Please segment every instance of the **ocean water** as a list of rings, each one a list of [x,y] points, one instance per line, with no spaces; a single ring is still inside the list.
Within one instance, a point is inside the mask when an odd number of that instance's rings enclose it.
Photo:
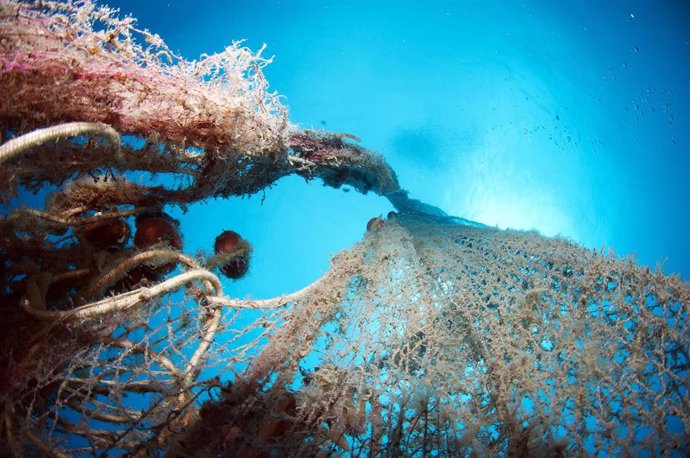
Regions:
[[[161,35],[171,48],[189,59],[218,50],[240,38],[253,50],[267,44],[265,55],[275,59],[264,71],[273,89],[284,96],[292,121],[299,125],[358,135],[364,146],[383,155],[397,172],[402,186],[417,198],[455,215],[504,228],[535,229],[546,235],[563,235],[591,248],[611,247],[619,254],[635,254],[641,263],[690,278],[690,80],[690,3],[686,1],[240,1],[112,0],[107,3],[137,18],[139,25]],[[360,240],[368,219],[392,209],[386,198],[327,188],[318,183],[288,177],[258,196],[199,204],[180,217],[187,251],[210,250],[214,237],[223,229],[235,229],[254,245],[254,255],[249,276],[226,287],[226,293],[238,297],[268,297],[298,289],[319,277],[327,269],[330,256]]]
[[[237,39],[256,51],[266,44],[265,56],[275,56],[265,72],[272,89],[284,96],[292,121],[300,126],[357,135],[365,147],[383,155],[411,196],[455,215],[498,227],[530,230],[570,238],[589,248],[611,247],[621,255],[635,254],[641,263],[690,279],[690,28],[690,1],[435,1],[161,1],[101,1],[137,18],[140,26],[160,35],[173,50],[188,59],[220,50]],[[321,182],[289,177],[253,197],[210,201],[170,213],[180,220],[186,252],[211,251],[215,237],[223,230],[235,230],[254,245],[249,275],[238,281],[223,280],[225,293],[232,297],[266,298],[295,291],[317,279],[329,268],[329,257],[362,239],[368,219],[394,209],[385,197],[323,187]]]

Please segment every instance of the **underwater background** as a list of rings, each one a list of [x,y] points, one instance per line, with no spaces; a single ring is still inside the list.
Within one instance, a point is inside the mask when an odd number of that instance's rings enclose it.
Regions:
[[[160,35],[172,50],[187,59],[219,51],[238,39],[254,51],[266,46],[263,57],[274,56],[273,63],[263,70],[273,90],[285,98],[290,120],[302,127],[357,135],[363,147],[383,155],[412,197],[456,215],[492,226],[536,231],[547,236],[563,236],[593,250],[612,248],[619,255],[635,255],[642,264],[690,279],[690,202],[690,2],[516,1],[408,2],[118,1],[100,1],[138,19],[138,25]],[[256,195],[165,209],[181,223],[185,253],[211,252],[215,237],[224,230],[237,231],[254,246],[249,275],[237,281],[224,280],[224,293],[234,298],[267,298],[295,291],[323,276],[329,266],[329,257],[361,240],[368,220],[394,209],[385,197],[342,189],[337,190],[289,176]],[[22,195],[17,202],[39,207],[48,190],[37,196]],[[674,416],[669,429],[682,432],[679,419]],[[127,174],[130,179],[149,179],[147,174]],[[313,369],[315,358],[302,360]]]
[[[218,51],[240,38],[254,51],[267,44],[263,55],[275,61],[264,70],[272,89],[285,96],[291,120],[302,127],[349,133],[362,138],[361,145],[383,155],[413,197],[444,209],[447,213],[503,228],[534,229],[545,235],[562,235],[591,248],[611,247],[620,255],[635,253],[640,262],[653,268],[662,261],[665,273],[677,273],[690,280],[690,72],[690,1],[465,1],[443,2],[393,1],[113,1],[103,2],[137,18],[139,26],[159,34],[172,49],[187,59]],[[270,297],[299,289],[320,277],[327,269],[330,256],[362,239],[368,219],[393,209],[384,197],[335,190],[291,176],[251,198],[209,201],[172,214],[180,219],[186,252],[211,251],[214,238],[223,229],[235,230],[253,244],[254,252],[249,275],[224,289],[232,297]]]

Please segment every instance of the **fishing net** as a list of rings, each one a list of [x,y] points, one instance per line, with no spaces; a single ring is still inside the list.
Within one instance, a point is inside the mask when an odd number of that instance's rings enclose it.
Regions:
[[[260,69],[267,61],[236,44],[219,54],[190,63],[171,53],[157,36],[135,28],[134,22],[88,2],[5,2],[0,5],[0,85],[7,96],[0,101],[2,199],[7,202],[22,189],[56,188],[44,209],[17,208],[0,220],[2,292],[0,402],[2,453],[20,456],[46,455],[217,456],[553,456],[579,454],[684,454],[690,447],[688,284],[625,259],[531,232],[503,231],[454,217],[408,197],[383,159],[359,146],[352,135],[300,130],[289,124],[278,97],[268,92]],[[239,275],[249,261],[252,247],[244,240],[214,254],[186,255],[175,221],[165,213],[172,206],[185,207],[208,198],[254,194],[289,173],[386,196],[398,211],[371,222],[362,242],[334,256],[327,274],[302,290],[272,299],[242,300],[225,296],[218,274]],[[165,183],[131,181],[129,171],[170,175]],[[165,235],[146,242],[144,228],[163,228]]]
[[[182,442],[185,450],[224,450],[238,456],[257,456],[279,448],[284,455],[309,456],[347,451],[355,456],[492,455],[545,456],[598,453],[636,455],[644,451],[660,454],[688,450],[688,284],[638,266],[634,262],[587,250],[564,240],[546,238],[534,233],[499,230],[416,214],[399,214],[350,250],[335,257],[330,272],[278,319],[282,321],[244,376],[217,401],[201,408],[199,422]]]

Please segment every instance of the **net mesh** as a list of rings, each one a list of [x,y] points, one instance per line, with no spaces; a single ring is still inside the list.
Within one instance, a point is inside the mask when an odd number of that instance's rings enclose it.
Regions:
[[[4,2],[0,3],[0,86],[8,97],[1,99],[0,197],[5,202],[20,191],[58,187],[43,209],[17,208],[0,220],[1,305],[0,452],[5,455],[320,456],[338,454],[376,456],[463,455],[680,454],[690,449],[688,332],[689,284],[638,265],[633,261],[529,232],[503,231],[448,216],[438,209],[409,198],[384,160],[363,148],[353,135],[300,130],[290,125],[277,96],[268,92],[260,69],[268,61],[238,45],[191,63],[174,55],[158,37],[92,2]],[[386,196],[399,211],[373,223],[361,243],[333,257],[330,270],[312,285],[283,297],[245,301],[225,296],[216,273],[247,265],[251,249],[246,240],[223,254],[186,256],[179,235],[151,244],[128,243],[129,227],[149,217],[174,232],[176,225],[162,210],[190,205],[210,197],[238,196],[258,192],[288,173]],[[135,183],[125,178],[131,170],[172,176],[167,183]]]
[[[183,442],[186,450],[224,450],[237,457],[281,448],[281,453],[314,455],[347,450],[354,455],[383,456],[501,454],[526,456],[594,453],[637,455],[646,450],[656,455],[688,450],[688,309],[690,289],[676,277],[668,277],[613,256],[589,251],[565,240],[544,238],[535,233],[498,230],[402,213],[351,250],[335,257],[331,271],[312,292],[279,317],[285,323],[274,333],[248,372],[218,403],[202,408],[199,423]]]

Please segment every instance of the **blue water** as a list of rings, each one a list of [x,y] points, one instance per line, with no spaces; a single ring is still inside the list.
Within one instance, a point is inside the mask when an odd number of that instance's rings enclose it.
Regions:
[[[273,90],[285,96],[291,121],[303,127],[350,133],[362,138],[362,145],[385,156],[412,196],[451,214],[504,228],[535,229],[544,234],[565,236],[591,248],[612,247],[618,254],[636,254],[640,262],[653,267],[662,260],[665,271],[690,279],[690,76],[690,2],[592,1],[458,1],[454,2],[384,1],[197,1],[115,0],[106,2],[139,19],[139,25],[161,35],[172,49],[188,59],[220,50],[238,38],[257,51],[266,42],[265,56],[274,55],[274,62],[264,70]],[[252,198],[217,200],[191,206],[186,214],[175,208],[170,213],[180,219],[186,253],[211,252],[214,238],[225,228],[239,232],[255,246],[249,276],[235,282],[225,281],[225,293],[234,297],[271,297],[302,288],[326,272],[330,256],[362,239],[368,219],[393,209],[385,198],[323,187],[320,183],[290,177]]]
[[[664,261],[664,270],[690,279],[690,243],[687,236],[690,215],[690,2],[594,1],[488,1],[437,2],[365,1],[125,1],[108,2],[139,19],[139,25],[160,34],[172,49],[189,59],[221,49],[238,38],[255,50],[267,43],[266,56],[276,56],[265,72],[272,88],[285,96],[292,121],[302,126],[356,134],[366,147],[384,155],[412,196],[459,216],[502,227],[537,230],[548,235],[562,234],[592,248],[611,247],[621,254],[635,253],[640,262],[653,267]],[[288,177],[262,195],[195,206],[181,218],[187,252],[209,248],[221,229],[235,229],[254,244],[255,252],[249,277],[226,287],[231,296],[265,297],[296,290],[317,278],[327,269],[329,257],[360,239],[368,219],[391,209],[384,198],[322,187],[319,183]]]

